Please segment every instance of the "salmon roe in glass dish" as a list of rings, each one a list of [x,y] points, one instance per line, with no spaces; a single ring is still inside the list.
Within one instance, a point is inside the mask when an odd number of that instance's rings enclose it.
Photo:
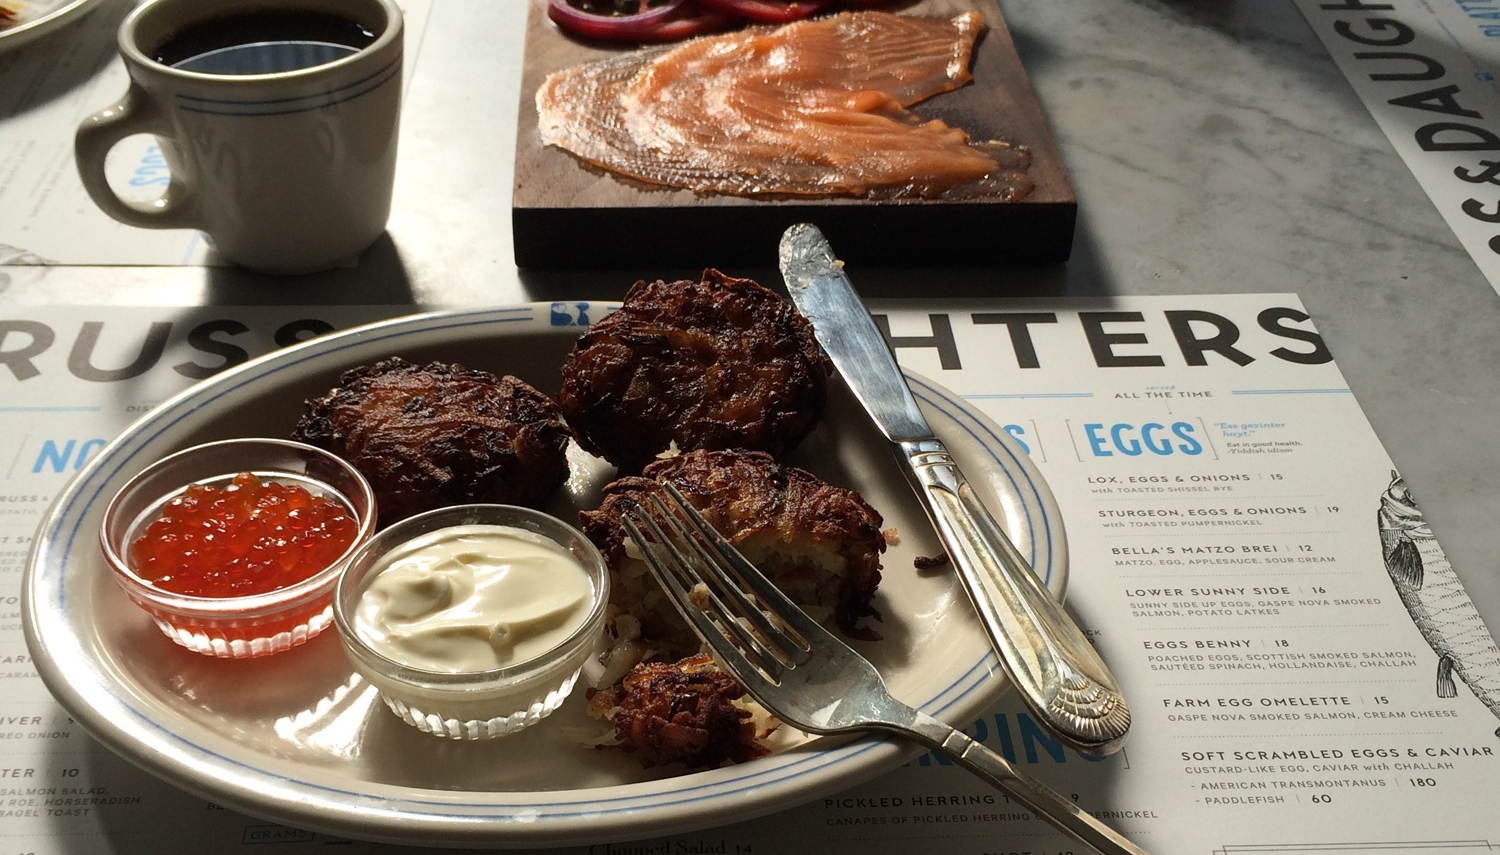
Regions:
[[[129,565],[144,581],[169,592],[198,597],[231,597],[271,592],[303,581],[332,565],[353,545],[359,525],[343,505],[295,485],[262,480],[252,473],[242,471],[225,487],[196,483],[166,503],[158,517],[130,547]]]
[[[332,589],[357,548],[373,536],[377,518],[374,494],[365,478],[344,459],[304,443],[268,438],[221,440],[190,448],[152,463],[123,485],[107,507],[100,530],[100,544],[113,576],[130,601],[143,610],[169,639],[205,656],[238,659],[270,655],[302,645],[332,625]]]

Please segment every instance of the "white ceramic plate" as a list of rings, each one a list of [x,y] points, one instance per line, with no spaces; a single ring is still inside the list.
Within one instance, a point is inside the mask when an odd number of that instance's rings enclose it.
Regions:
[[[18,14],[16,22],[0,31],[0,52],[12,48],[77,21],[99,5],[100,0],[3,0],[8,7],[16,8]]]
[[[514,847],[613,841],[719,825],[784,808],[849,786],[907,760],[916,749],[875,739],[841,740],[787,734],[773,755],[750,763],[688,774],[679,769],[644,770],[625,752],[583,748],[577,736],[605,730],[584,715],[577,695],[552,717],[518,735],[485,743],[455,743],[421,734],[397,720],[353,674],[331,631],[298,649],[260,660],[222,662],[174,646],[117,588],[102,561],[96,536],[103,508],[115,491],[149,463],[190,444],[234,436],[286,436],[303,411],[304,399],[327,391],[342,370],[395,354],[419,362],[440,359],[522,377],[552,395],[560,384],[559,367],[579,332],[578,317],[603,315],[606,304],[570,303],[429,314],[383,322],[324,337],[250,362],[191,388],[133,424],[74,479],[47,513],[28,561],[23,595],[26,637],[40,675],[64,707],[99,740],[149,771],[189,791],[257,816],[342,835],[395,842]],[[836,387],[825,420],[789,459],[834,483],[858,488],[900,534],[887,555],[878,600],[885,640],[858,645],[882,670],[895,696],[955,723],[971,722],[1007,686],[963,592],[950,573],[913,570],[914,557],[939,553],[937,540],[883,440],[845,388]],[[1038,472],[1004,431],[948,391],[914,376],[914,390],[935,427],[1051,589],[1060,594],[1067,574],[1061,516]],[[550,510],[566,518],[592,503],[613,470],[573,448],[573,475]]]

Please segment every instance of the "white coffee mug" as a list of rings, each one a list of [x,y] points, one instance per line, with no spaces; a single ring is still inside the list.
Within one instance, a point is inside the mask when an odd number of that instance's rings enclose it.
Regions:
[[[101,209],[123,223],[148,228],[190,228],[202,230],[225,260],[248,268],[277,273],[310,273],[351,262],[384,232],[391,204],[402,88],[403,26],[400,9],[393,0],[152,0],[132,11],[119,28],[118,45],[132,82],[122,101],[89,117],[77,131],[74,151],[84,186]],[[184,31],[220,18],[267,10],[332,14],[365,28],[375,40],[351,54],[322,64],[274,73],[220,74],[177,69],[154,59],[159,48]],[[157,135],[172,177],[164,195],[148,203],[130,202],[116,194],[105,178],[105,157],[123,137],[141,133]]]

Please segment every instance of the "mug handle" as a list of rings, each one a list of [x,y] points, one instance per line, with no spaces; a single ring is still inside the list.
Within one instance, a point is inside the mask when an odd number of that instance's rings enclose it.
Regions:
[[[191,188],[175,175],[170,177],[168,189],[158,198],[145,203],[124,200],[109,186],[105,171],[106,154],[122,139],[133,134],[150,133],[165,137],[166,124],[150,97],[133,81],[125,96],[115,105],[95,113],[83,121],[75,136],[75,157],[83,185],[94,202],[108,215],[126,224],[147,228],[201,228]]]

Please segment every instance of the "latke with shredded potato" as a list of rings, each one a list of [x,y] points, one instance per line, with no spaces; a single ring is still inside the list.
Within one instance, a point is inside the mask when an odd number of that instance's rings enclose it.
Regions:
[[[564,366],[559,404],[584,449],[610,461],[626,474],[638,473],[663,451],[751,449],[779,456],[795,447],[814,428],[825,408],[830,365],[816,341],[810,324],[777,294],[748,279],[736,279],[709,268],[699,281],[636,283],[627,294],[623,307],[600,320],[579,339]]]
[[[307,401],[308,412],[295,427],[292,438],[323,448],[351,462],[369,481],[375,493],[381,526],[431,509],[465,503],[494,503],[539,506],[568,476],[566,448],[571,435],[555,402],[520,379],[438,362],[419,367],[397,356],[344,372],[329,394]]]

